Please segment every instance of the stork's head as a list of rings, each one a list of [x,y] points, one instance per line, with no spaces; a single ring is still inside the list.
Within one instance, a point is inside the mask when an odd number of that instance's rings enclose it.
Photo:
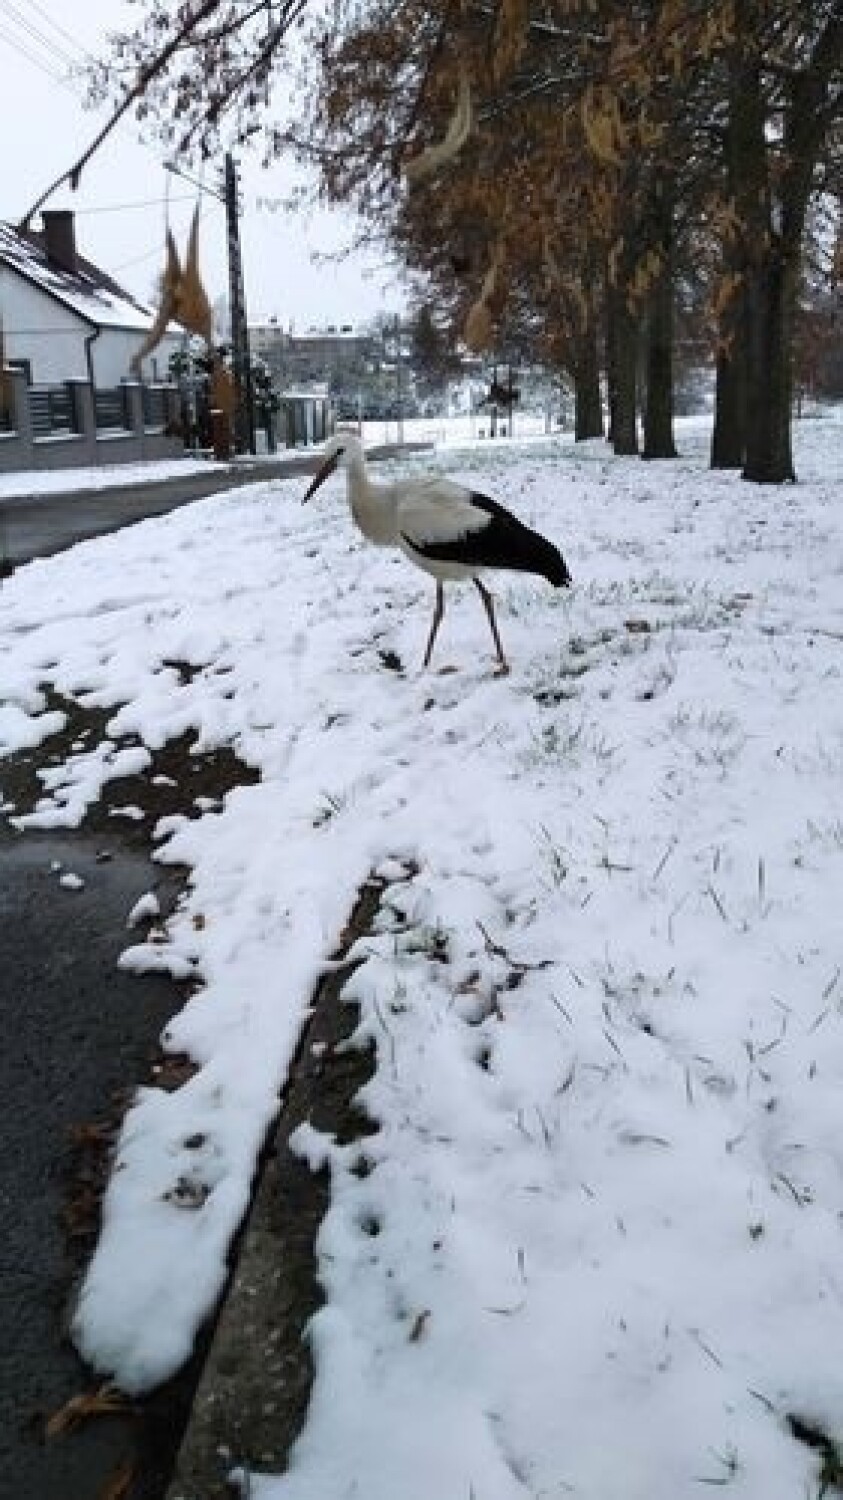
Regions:
[[[363,448],[358,436],[349,432],[338,432],[328,440],[325,447],[321,464],[303,499],[303,503],[308,501],[329,476],[339,467],[347,467],[357,459],[362,459]]]

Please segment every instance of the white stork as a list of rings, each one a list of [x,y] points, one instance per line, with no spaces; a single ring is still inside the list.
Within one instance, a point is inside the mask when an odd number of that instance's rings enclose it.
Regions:
[[[471,579],[479,591],[493,636],[501,673],[509,670],[500,639],[491,595],[478,575],[482,569],[500,568],[542,575],[555,587],[570,585],[571,578],[563,556],[552,543],[531,529],[494,500],[440,476],[406,478],[387,484],[374,484],[369,477],[361,441],[351,433],[338,433],[327,442],[322,462],[303,499],[307,501],[339,466],[346,469],[348,498],[353,519],[364,536],[375,545],[399,547],[409,559],[436,579],[436,601],[423,666],[428,667],[435,639],[444,611],[444,582]]]

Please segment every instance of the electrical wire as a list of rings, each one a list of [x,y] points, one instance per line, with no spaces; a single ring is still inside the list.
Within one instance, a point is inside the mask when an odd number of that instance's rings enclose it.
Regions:
[[[135,209],[160,206],[161,199],[160,195],[153,199],[140,200],[82,208],[75,211],[77,216],[118,212]],[[169,200],[173,202],[183,202],[194,201],[195,195],[181,194]]]
[[[162,253],[160,242],[152,249],[130,259],[113,268],[112,275],[117,276],[123,271],[156,257],[160,258]],[[200,225],[209,213],[222,212],[222,205],[216,204],[206,204],[200,211]],[[180,199],[176,201],[185,201]]]
[[[21,38],[6,31],[4,26],[0,25],[0,40],[4,41],[54,83],[66,88],[76,98],[81,100],[82,94],[69,78],[51,69]],[[155,199],[109,205],[99,205],[75,210],[77,215],[97,214],[121,211],[137,208],[157,206],[161,200]],[[124,262],[116,268],[115,274],[161,254],[160,245]],[[10,0],[0,0],[0,17],[4,20],[15,20],[11,13]],[[186,194],[172,200],[178,202],[189,201],[192,196]],[[168,164],[159,157],[158,162],[167,169]],[[81,55],[92,60],[91,54],[83,51]]]
[[[72,92],[76,92],[65,77],[47,67],[44,61],[28,50],[25,44],[20,39],[8,34],[0,27],[0,37],[20,55],[25,58],[55,83],[70,88]]]
[[[51,55],[55,54],[70,66],[76,66],[76,59],[67,52],[63,46],[47,37],[22,14],[12,0],[0,0],[0,9],[6,18],[19,27],[34,40],[36,44],[43,46]]]
[[[42,5],[36,0],[27,0],[29,9],[35,11],[49,27],[71,44],[74,49],[80,53],[82,57],[89,61],[96,61],[93,55],[82,47],[80,43],[43,9]]]

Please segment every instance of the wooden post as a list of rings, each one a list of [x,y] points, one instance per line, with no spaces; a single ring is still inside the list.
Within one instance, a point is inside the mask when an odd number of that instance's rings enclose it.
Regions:
[[[255,440],[250,355],[239,232],[238,188],[237,171],[233,156],[229,151],[225,158],[225,194],[231,315],[232,365],[236,396],[235,415],[235,445],[238,452],[255,452]]]

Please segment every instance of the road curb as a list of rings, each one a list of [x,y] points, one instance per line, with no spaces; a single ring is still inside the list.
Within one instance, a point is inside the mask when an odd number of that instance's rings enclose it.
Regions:
[[[290,1149],[290,1137],[305,1120],[343,1144],[364,1140],[373,1129],[354,1099],[374,1070],[374,1051],[347,1047],[358,1021],[358,1006],[343,1001],[343,987],[360,960],[342,961],[354,943],[369,931],[387,883],[373,877],[361,888],[340,948],[316,988],[311,1015],[302,1034],[258,1174],[252,1205],[240,1236],[231,1281],[223,1299],[165,1500],[229,1500],[239,1492],[248,1494],[248,1476],[282,1473],[305,1418],[314,1374],[306,1324],[324,1301],[317,1277],[316,1237],[330,1203],[329,1170],[315,1172]],[[361,1172],[366,1169],[365,1152],[361,1149]]]

